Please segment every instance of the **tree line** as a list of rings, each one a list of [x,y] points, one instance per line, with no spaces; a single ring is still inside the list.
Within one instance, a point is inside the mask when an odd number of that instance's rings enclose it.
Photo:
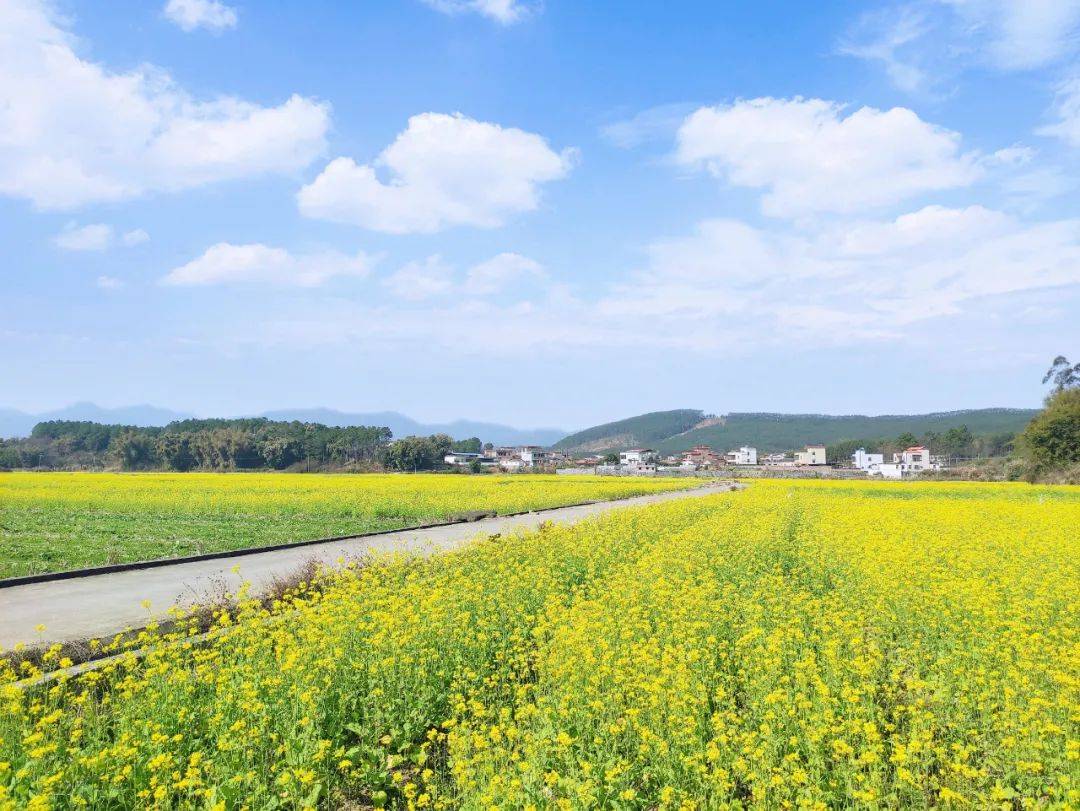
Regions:
[[[953,460],[1004,457],[1014,450],[1016,435],[1011,433],[976,435],[965,424],[942,432],[928,431],[920,436],[910,432],[901,433],[898,437],[855,440],[842,440],[828,445],[826,449],[827,460],[833,464],[848,462],[855,451],[861,447],[871,453],[881,453],[890,459],[892,454],[917,445],[928,447],[935,456],[939,455]]]
[[[440,466],[447,451],[480,451],[481,441],[477,438],[456,441],[445,433],[426,437],[407,437],[394,441],[389,427],[369,426],[332,427],[316,423],[273,421],[263,418],[193,419],[175,421],[163,427],[142,427],[79,421],[50,421],[37,424],[28,439],[0,440],[0,468],[163,470],[179,471],[282,470],[430,470]]]
[[[954,476],[964,468],[976,478],[999,479],[1025,479],[1032,482],[1043,482],[1080,484],[1080,363],[1071,364],[1065,356],[1057,356],[1041,381],[1053,387],[1044,402],[1044,407],[1018,435],[1002,434],[975,436],[965,425],[937,434],[929,432],[920,438],[907,432],[893,440],[867,440],[838,442],[826,448],[829,462],[844,462],[860,446],[868,451],[889,454],[917,444],[928,446],[932,453],[969,462],[946,473]]]

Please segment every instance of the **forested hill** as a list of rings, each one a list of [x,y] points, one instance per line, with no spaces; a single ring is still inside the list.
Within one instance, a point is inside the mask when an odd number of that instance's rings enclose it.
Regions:
[[[689,409],[653,412],[630,418],[597,426],[570,435],[553,444],[555,449],[577,451],[598,451],[639,446],[653,446],[678,434],[692,429],[707,419],[703,411]]]
[[[446,423],[423,423],[398,412],[345,412],[333,409],[318,407],[269,411],[254,416],[265,418],[272,422],[288,422],[312,423],[335,427],[386,426],[398,437],[413,435],[422,436],[446,434],[458,440],[480,437],[497,445],[550,444],[565,435],[566,431],[555,428],[519,428],[501,424],[462,419]],[[147,405],[115,408],[104,408],[89,402],[79,402],[61,409],[36,414],[0,407],[0,438],[28,437],[36,424],[46,422],[92,422],[101,424],[143,427],[161,427],[188,419],[191,415]]]
[[[896,437],[908,433],[920,438],[965,426],[976,437],[1019,433],[1038,412],[1034,409],[993,408],[914,415],[888,415],[884,416],[756,413],[734,413],[721,417],[707,417],[703,411],[684,409],[646,414],[578,432],[561,440],[555,447],[572,452],[602,452],[646,445],[664,453],[678,453],[699,444],[710,445],[719,451],[750,444],[763,452],[786,451],[811,443],[832,444],[845,440],[870,440]]]
[[[261,417],[230,419],[181,419],[160,428],[59,420],[37,423],[28,439],[0,439],[0,469],[41,469],[206,470],[219,471],[268,469],[281,470],[422,470],[436,468],[449,450],[479,452],[482,444],[478,437],[458,441],[445,434],[404,437],[391,444],[392,432],[387,426],[358,426],[336,427],[316,423],[272,421]]]

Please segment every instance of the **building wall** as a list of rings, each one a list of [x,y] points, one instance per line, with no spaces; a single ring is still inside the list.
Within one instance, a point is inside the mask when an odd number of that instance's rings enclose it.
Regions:
[[[852,456],[853,463],[856,468],[863,470],[869,470],[872,466],[881,465],[884,461],[884,454],[867,453],[864,449],[858,449]]]
[[[826,452],[824,447],[814,447],[801,451],[795,453],[795,460],[798,464],[811,465],[826,465]]]

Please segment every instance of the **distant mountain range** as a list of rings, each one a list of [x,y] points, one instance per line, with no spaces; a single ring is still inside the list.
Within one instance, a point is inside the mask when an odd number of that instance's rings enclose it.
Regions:
[[[473,436],[498,445],[551,445],[566,435],[566,430],[551,428],[521,429],[501,424],[463,420],[458,420],[448,423],[421,423],[407,416],[397,412],[348,413],[326,408],[270,410],[259,415],[272,420],[315,422],[331,426],[368,425],[389,427],[395,437],[414,435],[423,436],[444,432],[456,439],[467,439]]]
[[[174,420],[189,418],[193,415],[147,405],[140,405],[111,408],[104,408],[90,402],[78,402],[63,408],[35,414],[12,409],[0,408],[0,437],[7,438],[28,436],[36,423],[45,421],[56,420],[91,421],[106,424],[116,424],[140,426],[162,426]]]
[[[555,443],[554,448],[574,453],[597,453],[646,446],[666,454],[679,453],[701,443],[723,451],[749,444],[764,452],[786,451],[812,443],[829,444],[844,440],[868,440],[897,437],[907,431],[919,437],[930,431],[939,433],[964,425],[977,436],[1020,432],[1038,411],[1033,409],[992,408],[913,415],[886,415],[882,416],[756,413],[734,413],[715,417],[699,410],[684,409],[649,413],[583,430],[565,437]]]
[[[474,437],[500,445],[551,445],[565,435],[566,431],[553,428],[522,429],[495,423],[460,420],[449,423],[425,424],[397,412],[349,413],[327,408],[279,409],[255,415],[273,420],[316,422],[331,426],[370,425],[389,427],[395,437],[446,433],[458,440]],[[190,418],[194,415],[148,405],[107,408],[88,402],[79,402],[61,409],[35,414],[0,407],[0,438],[28,436],[36,423],[51,420],[72,420],[140,426],[162,426],[172,421]]]
[[[446,433],[458,440],[474,436],[497,445],[541,445],[575,453],[598,453],[645,445],[665,453],[677,453],[702,443],[723,451],[749,444],[764,452],[787,450],[807,444],[896,437],[908,431],[918,436],[966,425],[975,436],[1019,432],[1038,411],[1031,409],[994,408],[913,415],[888,415],[884,416],[756,413],[733,413],[717,417],[695,409],[682,409],[644,414],[570,434],[555,428],[520,429],[502,424],[461,420],[448,423],[422,423],[394,411],[352,413],[326,408],[300,408],[268,411],[255,415],[273,420],[315,422],[331,426],[372,425],[389,427],[395,437]],[[0,438],[27,436],[36,423],[49,420],[78,420],[140,426],[159,426],[195,415],[147,405],[107,408],[88,402],[79,402],[61,409],[35,414],[0,408]]]

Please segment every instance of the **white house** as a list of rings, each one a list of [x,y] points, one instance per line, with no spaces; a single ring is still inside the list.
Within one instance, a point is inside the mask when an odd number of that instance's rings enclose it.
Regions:
[[[539,467],[549,466],[565,458],[561,455],[557,456],[551,452],[539,446],[522,446],[520,447],[502,447],[495,449],[495,460],[501,469],[512,472]]]
[[[827,464],[826,457],[826,449],[824,445],[807,445],[804,451],[797,451],[795,454],[795,462],[799,465],[823,465]]]
[[[463,452],[449,452],[443,457],[446,464],[457,466],[464,466],[468,465],[475,460],[479,460],[484,458],[481,453]]]
[[[921,446],[912,446],[899,453],[894,453],[892,463],[881,463],[867,470],[870,475],[879,475],[887,479],[899,479],[928,470],[937,470],[941,468],[940,462],[931,456],[928,448]]]
[[[636,448],[621,452],[619,455],[619,463],[624,466],[642,464],[654,464],[659,455],[652,449]]]
[[[753,447],[744,446],[729,452],[725,456],[725,460],[728,464],[737,465],[757,465],[757,450]]]
[[[939,465],[931,457],[929,449],[923,446],[912,446],[899,453],[893,455],[893,464],[901,464],[903,472],[917,472],[938,469]]]
[[[876,469],[884,463],[884,455],[879,453],[869,453],[863,448],[858,448],[851,458],[855,468],[869,472]]]
[[[902,466],[898,463],[881,463],[874,469],[868,471],[869,475],[879,475],[885,479],[901,479],[903,475]]]

